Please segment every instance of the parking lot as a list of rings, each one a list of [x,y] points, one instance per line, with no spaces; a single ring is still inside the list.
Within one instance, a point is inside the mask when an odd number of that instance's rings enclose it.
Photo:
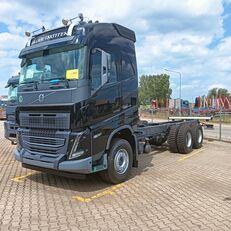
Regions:
[[[183,155],[170,153],[166,147],[156,148],[152,153],[141,155],[139,168],[133,170],[131,177],[127,182],[117,185],[109,185],[105,183],[96,175],[89,176],[86,180],[69,179],[29,170],[22,168],[20,163],[16,162],[13,157],[15,147],[3,138],[3,129],[1,121],[0,150],[0,230],[231,230],[231,144],[215,141],[206,140],[202,149],[194,150],[191,154]]]

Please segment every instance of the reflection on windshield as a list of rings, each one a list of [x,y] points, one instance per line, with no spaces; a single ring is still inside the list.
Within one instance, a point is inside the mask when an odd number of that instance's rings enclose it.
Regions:
[[[83,70],[84,72],[85,52],[85,47],[78,49],[73,49],[68,48],[58,49],[54,49],[42,51],[29,55],[25,58],[23,66],[20,73],[20,83],[39,82],[48,81],[56,79],[70,79],[67,73],[73,72],[74,74],[71,79],[82,79],[84,76]]]

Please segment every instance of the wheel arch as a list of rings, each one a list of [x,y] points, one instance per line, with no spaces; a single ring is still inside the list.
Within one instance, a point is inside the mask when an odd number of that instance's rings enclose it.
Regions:
[[[109,136],[107,141],[106,148],[107,152],[110,148],[111,143],[114,137],[115,138],[119,138],[127,140],[131,146],[131,147],[133,151],[133,167],[138,167],[138,145],[136,137],[134,134],[134,132],[131,126],[127,125],[125,125],[113,130],[113,131]]]

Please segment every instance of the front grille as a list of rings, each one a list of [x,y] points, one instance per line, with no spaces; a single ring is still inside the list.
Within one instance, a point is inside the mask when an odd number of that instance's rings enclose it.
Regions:
[[[20,112],[19,117],[20,125],[21,127],[36,128],[56,129],[69,129],[70,123],[70,113],[36,113]]]
[[[44,155],[48,154],[53,156],[58,154],[57,151],[58,150],[43,149],[44,148],[31,147],[31,146],[27,149],[32,153],[39,153],[39,154],[43,153],[43,155],[46,154]]]
[[[49,156],[50,157],[55,158],[62,154],[66,153],[66,146],[70,132],[45,129],[29,129],[19,128],[18,131],[22,144],[22,146],[32,154],[34,154],[29,158],[33,158],[33,155]],[[28,154],[26,158],[28,158]]]
[[[14,123],[15,119],[15,115],[7,115],[7,120],[9,121],[13,121]]]
[[[25,136],[31,136],[42,137],[59,138],[63,138],[63,134],[59,133],[56,132],[58,131],[45,129],[40,130],[42,129],[19,129],[20,132],[21,130],[22,135]]]
[[[28,145],[31,146],[35,145],[39,146],[52,147],[57,148],[63,146],[65,141],[64,139],[56,138],[45,137],[33,136],[27,136],[23,135],[22,137],[24,142]]]

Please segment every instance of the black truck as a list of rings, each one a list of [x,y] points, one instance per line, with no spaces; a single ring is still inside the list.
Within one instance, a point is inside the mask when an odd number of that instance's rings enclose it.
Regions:
[[[4,121],[4,135],[6,139],[10,140],[12,144],[15,144],[16,140],[16,131],[18,127],[16,123],[15,114],[15,112],[17,104],[17,90],[19,82],[19,76],[17,75],[18,76],[13,76],[9,79],[7,83],[6,88],[8,88],[8,99],[6,109],[6,121]]]
[[[172,152],[188,153],[194,148],[200,148],[203,141],[203,133],[199,121],[183,121],[160,123],[146,123],[139,120],[138,111],[138,81],[136,55],[134,46],[136,39],[135,33],[131,30],[115,23],[84,22],[81,16],[80,21],[76,23],[71,21],[63,20],[65,26],[31,36],[25,48],[20,52],[21,64],[20,80],[18,90],[18,105],[16,115],[17,123],[19,127],[17,131],[17,147],[15,153],[15,158],[22,163],[22,167],[73,177],[83,174],[99,172],[103,179],[111,183],[118,183],[127,179],[132,167],[138,167],[138,154],[151,151],[151,145],[162,145],[167,139]]]

